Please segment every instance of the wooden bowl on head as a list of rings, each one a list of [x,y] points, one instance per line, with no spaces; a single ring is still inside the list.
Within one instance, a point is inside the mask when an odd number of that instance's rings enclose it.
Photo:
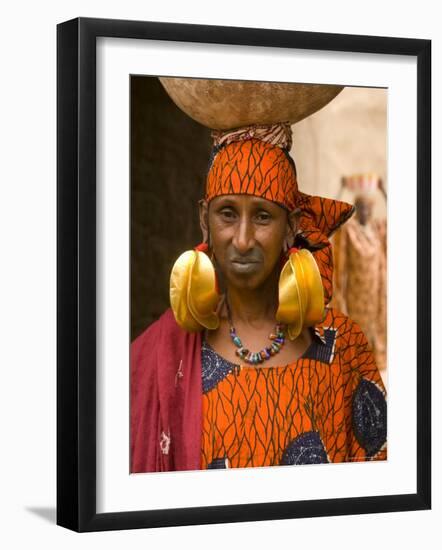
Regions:
[[[319,110],[327,104],[342,91],[343,86],[331,85],[265,82],[228,80],[217,80],[190,78],[179,78],[159,77],[160,81],[168,94],[178,107],[194,120],[211,129],[228,130],[254,124],[272,124],[282,122],[296,123]]]

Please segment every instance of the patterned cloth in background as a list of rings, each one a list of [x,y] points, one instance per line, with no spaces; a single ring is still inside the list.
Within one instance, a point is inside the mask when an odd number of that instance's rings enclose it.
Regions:
[[[351,219],[333,236],[334,274],[334,291],[332,304],[350,317],[361,326],[373,350],[378,368],[382,370],[386,368],[386,341],[387,337],[386,316],[386,279],[387,275],[386,244],[386,221],[371,222],[366,225],[362,225],[355,219]]]
[[[204,341],[202,348],[203,423],[202,444],[202,469],[304,464],[374,460],[385,460],[387,423],[385,390],[372,354],[362,331],[356,324],[336,310],[329,307],[325,321],[314,328],[312,343],[301,358],[290,364],[273,367],[242,365],[235,365],[222,358]]]

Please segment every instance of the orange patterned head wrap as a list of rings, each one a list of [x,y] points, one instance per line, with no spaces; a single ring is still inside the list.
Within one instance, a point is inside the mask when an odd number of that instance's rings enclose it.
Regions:
[[[229,194],[246,194],[261,197],[277,203],[291,211],[296,207],[296,197],[298,190],[295,169],[286,152],[281,148],[256,139],[246,141],[229,143],[215,157],[207,178],[206,197],[208,201],[217,196]]]
[[[207,178],[206,191],[206,200],[209,201],[217,196],[229,194],[245,194],[257,196],[275,202],[291,211],[296,207],[296,201],[298,190],[295,165],[288,153],[288,149],[291,145],[291,130],[288,124],[268,126],[253,126],[226,133],[216,132],[212,134],[215,140],[211,164]]]

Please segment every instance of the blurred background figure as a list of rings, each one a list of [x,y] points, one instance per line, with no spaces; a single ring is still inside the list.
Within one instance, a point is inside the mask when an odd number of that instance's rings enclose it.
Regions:
[[[353,193],[356,211],[353,217],[336,232],[333,239],[334,261],[334,296],[332,305],[350,317],[360,325],[373,349],[378,367],[381,371],[386,369],[386,341],[387,337],[386,318],[387,251],[386,236],[386,219],[374,218],[373,213],[376,196],[379,191],[387,198],[382,182],[377,174],[359,174],[341,178],[342,188]]]

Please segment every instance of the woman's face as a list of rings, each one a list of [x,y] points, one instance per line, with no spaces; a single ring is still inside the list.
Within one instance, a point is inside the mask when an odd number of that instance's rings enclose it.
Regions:
[[[249,195],[225,195],[213,199],[209,204],[207,218],[211,246],[218,265],[226,282],[234,287],[248,289],[259,289],[275,271],[276,267],[279,271],[279,262],[284,242],[292,232],[288,223],[288,215],[286,210],[274,203],[265,199]]]

